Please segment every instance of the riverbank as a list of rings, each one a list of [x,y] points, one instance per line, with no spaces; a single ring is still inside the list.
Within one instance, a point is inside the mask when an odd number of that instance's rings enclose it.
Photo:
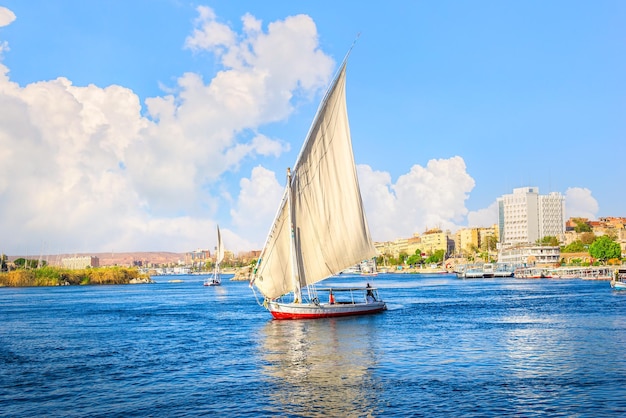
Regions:
[[[48,286],[87,285],[137,284],[154,282],[148,275],[141,273],[136,268],[112,267],[94,268],[74,270],[56,267],[47,266],[39,269],[21,269],[0,273],[0,287],[25,287]]]

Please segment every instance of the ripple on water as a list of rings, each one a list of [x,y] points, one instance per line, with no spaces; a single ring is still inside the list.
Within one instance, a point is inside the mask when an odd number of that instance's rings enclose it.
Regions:
[[[142,286],[0,289],[0,410],[8,416],[355,416],[622,416],[626,414],[626,362],[621,354],[626,344],[626,298],[614,294],[604,282],[534,280],[522,281],[513,279],[464,281],[442,276],[379,275],[375,281],[390,309],[381,315],[316,321],[272,321],[269,314],[258,306],[246,283],[226,281],[220,290],[203,287],[200,281]],[[335,281],[350,284],[346,277]]]

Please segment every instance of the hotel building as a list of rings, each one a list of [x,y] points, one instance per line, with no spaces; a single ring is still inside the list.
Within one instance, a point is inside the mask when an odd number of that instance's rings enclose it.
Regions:
[[[565,211],[564,196],[557,192],[553,192],[547,195],[540,195],[537,187],[515,188],[512,194],[504,195],[497,199],[500,237],[500,244],[506,246],[521,244],[532,244],[546,236],[554,236],[561,239],[565,231]]]

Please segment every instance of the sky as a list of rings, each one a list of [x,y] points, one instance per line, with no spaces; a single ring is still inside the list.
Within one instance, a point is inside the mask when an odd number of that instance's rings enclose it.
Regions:
[[[399,1],[360,3],[319,0],[281,1],[91,0],[0,0],[0,253],[14,255],[97,252],[158,251],[182,252],[215,247],[218,223],[228,251],[261,250],[282,196],[286,169],[294,163],[325,90],[357,36],[348,64],[347,99],[355,159],[371,236],[376,242],[404,238],[435,228],[454,231],[462,227],[491,226],[497,222],[496,199],[518,187],[538,186],[541,195],[556,191],[565,195],[566,217],[626,216],[624,181],[626,144],[626,1]]]

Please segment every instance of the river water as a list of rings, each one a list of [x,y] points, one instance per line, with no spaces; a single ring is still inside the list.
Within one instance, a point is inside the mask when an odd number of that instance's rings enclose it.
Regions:
[[[180,276],[181,283],[169,283],[173,277],[156,277],[157,284],[144,285],[31,288],[0,288],[0,416],[96,417],[130,416],[303,416],[307,417],[418,416],[626,416],[626,292],[612,291],[607,281],[491,279],[459,280],[453,276],[383,274],[374,280],[390,310],[378,315],[336,319],[289,321],[276,321],[257,303],[247,283],[224,280],[222,287],[204,287],[200,276]],[[330,285],[365,285],[364,277],[341,277],[330,279]]]

